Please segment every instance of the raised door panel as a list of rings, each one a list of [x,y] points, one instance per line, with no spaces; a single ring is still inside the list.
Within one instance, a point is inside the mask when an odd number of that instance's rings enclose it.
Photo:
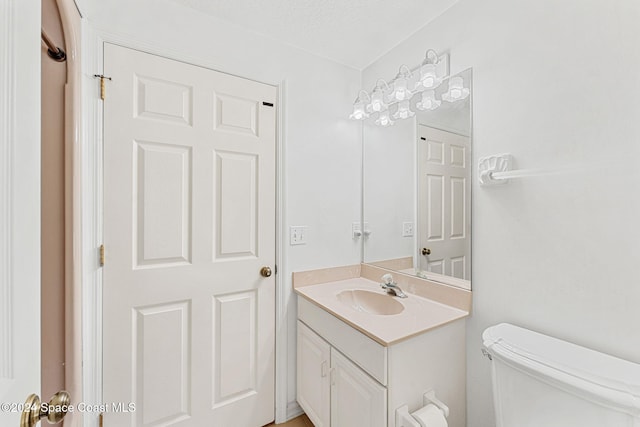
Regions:
[[[191,191],[191,147],[150,142],[134,141],[133,176],[133,196],[136,201],[133,205],[134,214],[133,236],[136,268],[163,267],[190,263],[191,257],[191,208],[192,204]]]
[[[428,242],[438,242],[444,240],[444,217],[445,203],[444,199],[445,193],[445,179],[442,175],[427,174],[426,181],[427,213],[426,211],[427,225],[426,236]]]
[[[331,367],[332,371],[331,390],[331,427],[352,427],[356,426],[379,427],[385,427],[387,415],[387,389],[369,376],[352,362],[333,348],[331,354]]]
[[[297,352],[297,400],[315,427],[328,427],[330,423],[330,394],[329,379],[330,345],[300,321],[298,321]]]
[[[134,77],[135,81],[134,86],[134,100],[135,104],[134,117],[190,126],[193,124],[192,112],[193,108],[193,87],[173,81],[140,75],[136,74]]]
[[[220,152],[216,152],[216,163],[217,177],[215,208],[216,225],[214,230],[216,243],[214,252],[216,261],[235,260],[239,258],[247,258],[254,259],[258,256],[257,252],[258,242],[258,157],[253,154]]]
[[[243,398],[256,395],[258,353],[257,355],[256,318],[256,291],[238,293],[214,296],[213,318],[213,356],[214,360],[213,385],[213,407],[223,406]]]
[[[135,308],[133,322],[133,357],[134,362],[133,383],[133,393],[140,407],[135,413],[137,425],[150,426],[171,425],[190,418],[191,408],[191,356],[190,352],[191,332],[190,324],[191,306],[189,301]]]
[[[245,99],[225,94],[218,94],[216,97],[216,112],[215,129],[226,132],[232,132],[254,136],[258,136],[258,102],[254,99]]]

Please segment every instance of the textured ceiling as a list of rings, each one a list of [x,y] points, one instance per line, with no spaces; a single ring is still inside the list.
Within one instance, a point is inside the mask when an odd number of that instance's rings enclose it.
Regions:
[[[173,0],[176,2],[244,28],[270,37],[313,53],[359,69],[363,69],[403,40],[450,7],[459,0],[255,0]]]

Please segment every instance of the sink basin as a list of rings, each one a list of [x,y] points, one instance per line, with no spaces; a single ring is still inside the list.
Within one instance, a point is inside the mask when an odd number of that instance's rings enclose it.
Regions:
[[[391,296],[366,290],[346,290],[341,292],[337,295],[337,299],[342,303],[357,311],[364,312],[376,315],[392,315],[401,313],[404,309],[403,305]]]

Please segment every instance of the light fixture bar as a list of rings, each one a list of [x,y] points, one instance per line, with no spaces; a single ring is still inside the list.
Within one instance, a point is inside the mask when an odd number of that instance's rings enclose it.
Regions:
[[[450,77],[449,62],[449,53],[444,53],[438,56],[438,61],[436,66],[440,74],[443,76],[442,81],[446,80]],[[410,68],[404,64],[401,65],[401,68],[406,68],[413,76],[419,71],[423,64],[422,63]],[[376,86],[377,86],[379,81],[383,81],[387,86],[391,87],[395,78],[395,77],[387,81],[386,81],[381,78],[378,79]]]

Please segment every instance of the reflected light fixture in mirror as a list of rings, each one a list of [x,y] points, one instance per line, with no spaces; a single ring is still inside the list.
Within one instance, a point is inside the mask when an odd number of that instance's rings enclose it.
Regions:
[[[404,100],[398,104],[398,108],[396,112],[394,113],[393,118],[396,119],[406,119],[410,117],[412,117],[416,114],[410,109],[410,101],[408,100]]]
[[[416,107],[417,108],[422,111],[429,111],[437,109],[441,105],[441,101],[437,99],[434,90],[423,91],[421,96],[421,100],[417,102]]]
[[[389,114],[389,110],[385,110],[381,112],[378,118],[376,119],[375,123],[378,125],[385,127],[390,126],[394,124],[394,121],[390,118]]]
[[[459,76],[454,76],[449,81],[449,90],[442,95],[442,99],[449,102],[453,102],[464,99],[469,96],[469,89],[464,87],[464,83],[463,78]]]

